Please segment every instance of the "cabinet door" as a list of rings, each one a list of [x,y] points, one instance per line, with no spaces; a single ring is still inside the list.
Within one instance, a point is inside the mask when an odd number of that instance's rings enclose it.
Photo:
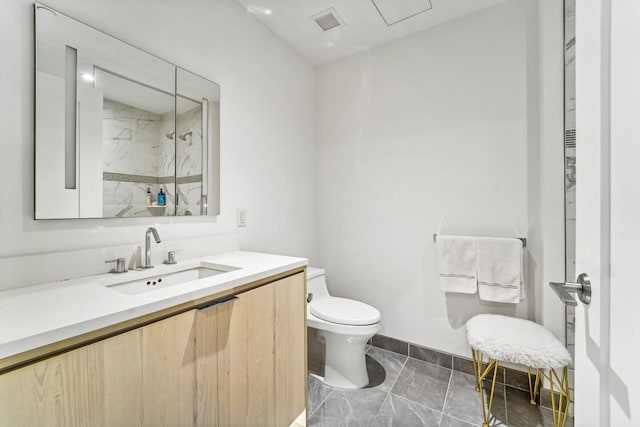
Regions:
[[[196,387],[197,392],[196,403],[196,416],[195,423],[197,427],[214,427],[218,425],[217,401],[218,397],[217,371],[218,367],[218,345],[217,336],[219,309],[220,305],[213,305],[196,311]],[[222,304],[230,304],[230,301]]]
[[[237,299],[218,308],[218,390],[219,426],[275,426],[275,398],[274,371],[275,367],[274,348],[274,284],[269,284],[238,295]]]
[[[275,372],[276,396],[276,426],[289,426],[300,414],[306,407],[307,393],[306,320],[306,290],[304,274],[300,273],[277,282],[275,289],[275,343],[276,367]]]
[[[195,373],[193,363],[194,338],[192,331],[194,312],[188,312],[149,325],[42,361],[7,373],[0,376],[0,426],[23,427],[81,427],[90,426],[103,427],[153,426],[166,425],[185,426],[193,424],[193,400],[195,389]]]
[[[157,322],[141,328],[142,338],[142,366],[143,420],[145,426],[193,426],[196,387],[195,378],[195,325],[194,318],[196,311],[192,310]]]
[[[240,294],[233,303],[218,307],[218,385],[219,423],[220,427],[233,426],[289,426],[306,406],[306,316],[304,274],[301,273]]]
[[[141,335],[137,330],[94,344],[3,374],[0,378],[0,426],[30,427],[35,426],[57,427],[76,426],[141,426],[142,415],[141,411],[142,383],[140,374],[141,360]]]

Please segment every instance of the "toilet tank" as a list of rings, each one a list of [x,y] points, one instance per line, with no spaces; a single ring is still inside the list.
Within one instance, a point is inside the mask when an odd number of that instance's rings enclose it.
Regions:
[[[313,298],[316,298],[324,296],[329,296],[325,278],[325,270],[320,268],[308,267],[307,270],[307,294],[313,294]]]

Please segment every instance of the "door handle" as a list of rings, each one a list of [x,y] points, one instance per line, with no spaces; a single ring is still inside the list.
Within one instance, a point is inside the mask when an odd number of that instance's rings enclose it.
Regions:
[[[576,293],[582,303],[589,306],[591,299],[591,283],[587,273],[581,273],[577,278],[577,282],[550,282],[549,285],[553,289],[564,304],[570,306],[577,306],[577,303],[571,293]]]

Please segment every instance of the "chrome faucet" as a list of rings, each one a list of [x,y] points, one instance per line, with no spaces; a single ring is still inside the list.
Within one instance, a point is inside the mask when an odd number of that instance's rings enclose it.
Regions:
[[[153,234],[156,243],[160,243],[161,240],[157,231],[154,227],[150,227],[146,230],[145,237],[145,263],[143,268],[149,269],[154,267],[151,263],[150,234]]]

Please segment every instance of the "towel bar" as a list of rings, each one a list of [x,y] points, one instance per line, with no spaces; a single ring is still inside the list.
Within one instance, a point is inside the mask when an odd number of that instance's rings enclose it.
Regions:
[[[527,246],[527,238],[521,237],[517,237],[517,239],[521,240],[524,248]],[[438,234],[439,235],[438,233],[434,233],[433,236],[433,240],[435,244],[436,242]]]

